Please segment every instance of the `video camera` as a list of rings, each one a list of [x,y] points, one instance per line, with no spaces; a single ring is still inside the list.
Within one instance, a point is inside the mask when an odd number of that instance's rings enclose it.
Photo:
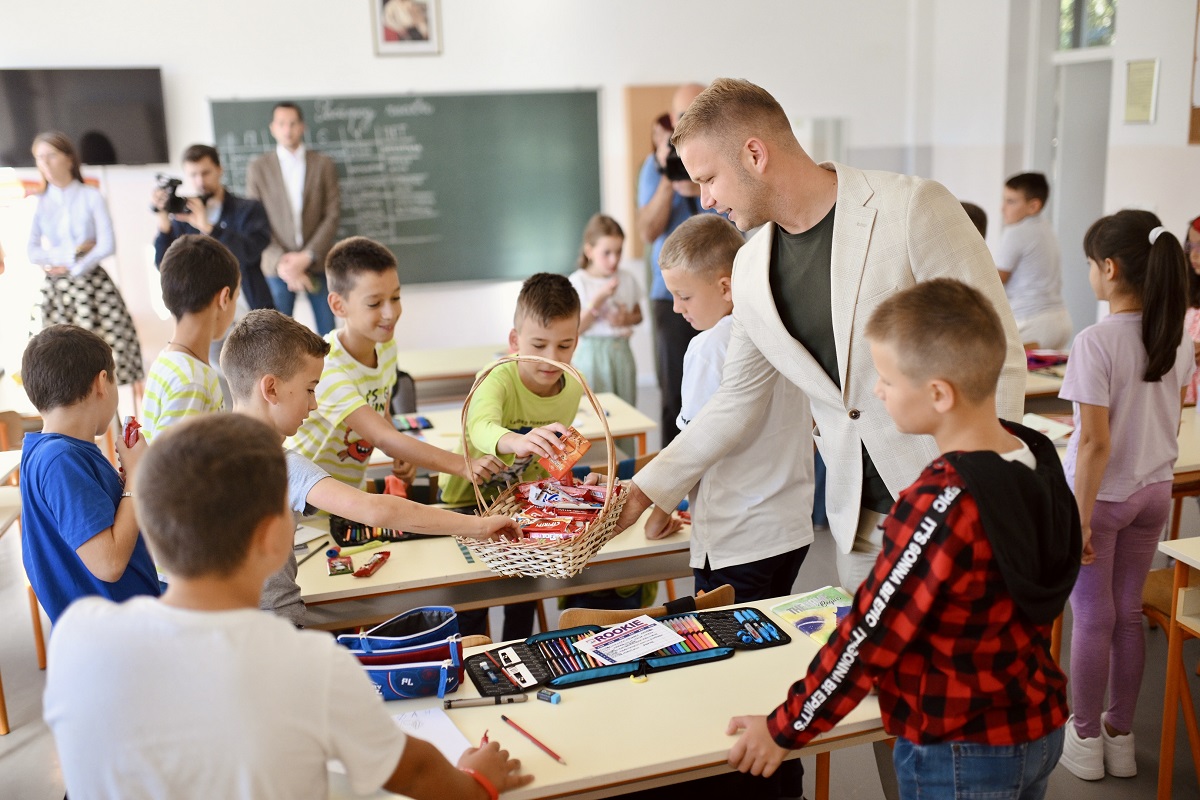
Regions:
[[[167,196],[162,208],[151,208],[156,212],[161,210],[171,214],[180,214],[188,212],[188,202],[190,198],[178,196],[177,190],[183,185],[183,180],[160,173],[156,175],[156,187],[165,192]],[[203,195],[198,198],[205,203],[209,200],[209,195]]]
[[[675,146],[671,144],[664,164],[660,168],[660,173],[666,176],[671,181],[691,181],[691,177],[684,166]],[[668,114],[664,113],[656,120],[656,124],[664,129],[668,134],[673,133],[674,126]]]

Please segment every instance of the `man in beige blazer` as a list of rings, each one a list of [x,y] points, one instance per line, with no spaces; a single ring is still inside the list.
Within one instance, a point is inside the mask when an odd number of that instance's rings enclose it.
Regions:
[[[1012,315],[988,249],[958,202],[941,184],[913,177],[813,162],[797,142],[784,111],[769,93],[747,82],[720,78],[691,103],[673,138],[690,176],[701,186],[702,206],[724,213],[743,231],[764,226],[738,253],[733,274],[734,324],[720,390],[675,441],[635,477],[621,523],[632,523],[650,503],[672,509],[705,471],[748,433],[771,398],[771,379],[778,371],[810,397],[818,449],[828,467],[827,502],[830,529],[837,544],[841,584],[853,592],[872,568],[881,543],[878,524],[895,498],[938,453],[931,437],[899,434],[874,390],[878,378],[863,333],[874,307],[898,290],[935,277],[954,277],[976,287],[992,300],[1004,323],[1009,348],[996,399],[1001,418],[1022,418],[1026,362]],[[806,454],[765,453],[763,458],[810,457]]]
[[[296,293],[303,291],[308,294],[319,334],[324,335],[334,328],[334,318],[328,304],[324,266],[326,255],[335,238],[340,218],[340,190],[335,166],[329,156],[306,149],[303,139],[305,128],[301,109],[292,102],[280,102],[274,106],[270,130],[277,142],[276,150],[254,159],[247,169],[247,195],[263,202],[270,222],[271,241],[262,255],[262,270],[267,279],[276,308],[285,314],[292,315]]]

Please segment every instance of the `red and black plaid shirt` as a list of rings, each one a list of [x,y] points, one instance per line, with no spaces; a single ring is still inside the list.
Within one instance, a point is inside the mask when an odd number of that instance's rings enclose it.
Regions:
[[[885,521],[882,552],[870,576],[858,590],[850,612],[809,667],[808,676],[792,685],[787,700],[768,716],[768,727],[779,746],[798,748],[829,729],[854,708],[876,683],[884,728],[888,733],[922,744],[953,740],[999,745],[1033,742],[1067,722],[1066,679],[1049,654],[1050,625],[1036,625],[1019,612],[1001,577],[975,503],[954,468],[940,457],[904,492]],[[935,500],[947,501],[956,496],[942,524],[930,531],[941,512]]]

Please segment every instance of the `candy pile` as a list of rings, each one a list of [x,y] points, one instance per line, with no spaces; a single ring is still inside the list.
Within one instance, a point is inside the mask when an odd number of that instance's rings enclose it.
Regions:
[[[598,516],[607,495],[607,487],[601,486],[565,485],[552,479],[519,484],[514,492],[522,507],[514,516],[523,536],[532,539],[568,539],[583,533]],[[623,488],[617,484],[612,491],[619,493]]]

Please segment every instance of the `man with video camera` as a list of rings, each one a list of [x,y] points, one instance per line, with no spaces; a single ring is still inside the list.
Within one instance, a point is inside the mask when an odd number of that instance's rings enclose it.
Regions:
[[[183,153],[183,181],[162,176],[152,194],[152,207],[157,216],[158,232],[155,242],[155,265],[159,265],[167,248],[180,236],[197,233],[215,238],[231,250],[238,260],[241,271],[241,295],[250,309],[274,308],[271,292],[261,270],[261,256],[270,241],[270,225],[263,205],[256,200],[240,197],[227,190],[222,183],[223,172],[218,151],[209,145],[196,144]],[[195,196],[181,197],[176,192],[185,182]]]
[[[664,448],[679,432],[676,421],[682,406],[681,390],[684,358],[689,342],[696,332],[681,316],[673,312],[673,299],[663,280],[658,257],[664,241],[685,220],[702,211],[699,199],[700,189],[690,178],[670,143],[671,133],[680,116],[691,102],[705,87],[698,84],[686,84],[678,88],[673,96],[671,111],[657,122],[652,135],[656,151],[648,155],[639,175],[637,229],[643,240],[652,245],[650,300],[656,351],[656,371],[661,393],[661,435]]]

